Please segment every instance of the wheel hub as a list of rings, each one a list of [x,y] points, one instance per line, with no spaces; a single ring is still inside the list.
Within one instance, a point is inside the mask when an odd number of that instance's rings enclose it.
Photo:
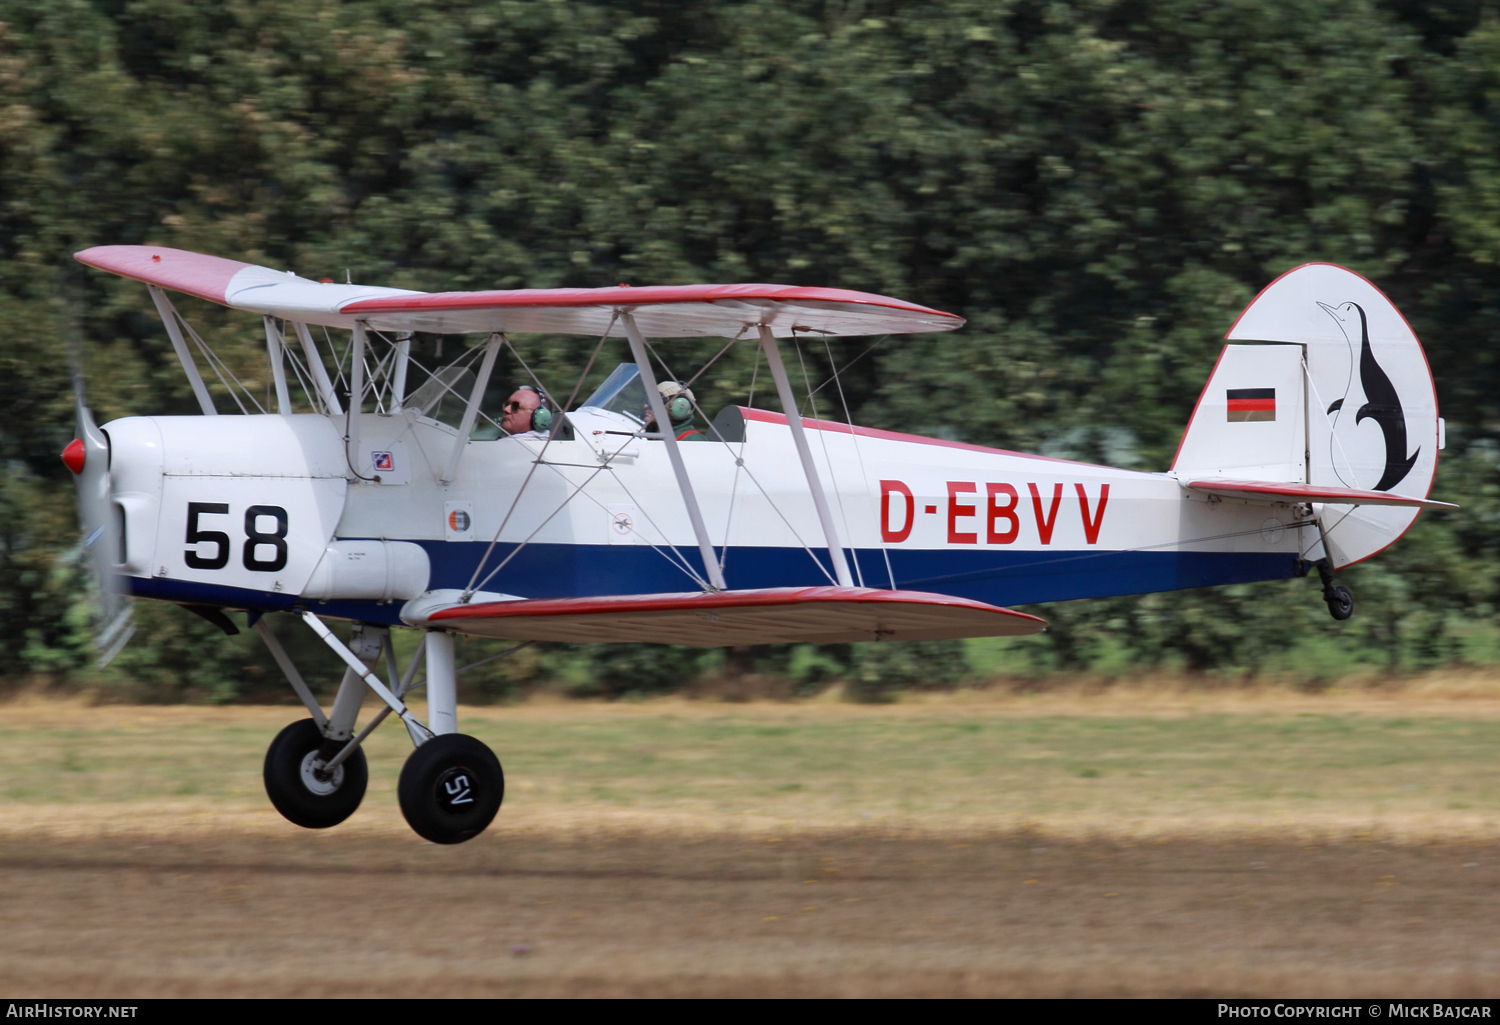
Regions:
[[[319,796],[325,796],[335,793],[343,783],[345,774],[344,765],[340,764],[330,774],[323,771],[322,761],[318,756],[318,751],[314,750],[309,752],[302,760],[300,768],[300,778],[308,791]]]
[[[438,779],[434,789],[438,807],[450,814],[458,815],[468,813],[477,806],[479,795],[476,790],[477,782],[475,774],[463,766],[454,766],[443,773]]]

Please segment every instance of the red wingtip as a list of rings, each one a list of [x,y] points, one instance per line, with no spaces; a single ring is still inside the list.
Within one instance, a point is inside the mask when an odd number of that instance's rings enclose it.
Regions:
[[[70,471],[76,475],[81,473],[85,464],[86,449],[81,439],[75,439],[66,446],[61,455],[61,459]]]

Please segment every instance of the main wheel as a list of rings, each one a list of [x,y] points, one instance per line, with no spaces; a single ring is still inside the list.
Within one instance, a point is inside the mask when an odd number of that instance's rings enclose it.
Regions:
[[[404,816],[415,832],[429,841],[440,844],[460,843],[475,837],[490,824],[501,806],[504,792],[504,777],[500,763],[492,751],[477,739],[460,733],[435,736],[413,752],[402,769],[398,787],[399,803]]]
[[[1348,588],[1341,585],[1332,588],[1325,600],[1331,615],[1336,621],[1343,621],[1349,619],[1353,612],[1353,601],[1352,594]]]
[[[267,751],[263,774],[265,789],[274,807],[291,822],[307,828],[327,828],[346,820],[360,805],[368,783],[367,763],[362,749],[357,749],[325,779],[320,779],[314,767],[324,737],[315,720],[307,719],[290,724],[277,735]]]

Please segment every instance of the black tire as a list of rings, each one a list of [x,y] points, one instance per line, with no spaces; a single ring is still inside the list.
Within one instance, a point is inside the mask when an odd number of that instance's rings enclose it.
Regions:
[[[321,729],[312,719],[291,723],[279,733],[268,748],[263,771],[264,786],[273,806],[287,819],[297,825],[314,829],[331,827],[344,821],[358,808],[366,791],[368,780],[367,763],[362,749],[357,749],[335,771],[332,779],[326,782],[315,780],[309,766],[324,741]]]
[[[504,775],[498,759],[488,747],[473,737],[460,734],[444,734],[429,740],[411,754],[401,772],[398,788],[399,803],[404,816],[415,832],[434,844],[457,844],[470,839],[482,832],[495,817],[504,798]]]
[[[1354,604],[1351,591],[1346,587],[1340,585],[1332,588],[1325,600],[1332,618],[1338,621],[1346,621],[1352,616]]]

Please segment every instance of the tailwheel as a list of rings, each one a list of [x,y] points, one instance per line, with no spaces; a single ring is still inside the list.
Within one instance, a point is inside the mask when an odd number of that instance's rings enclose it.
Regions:
[[[504,792],[504,779],[501,765],[492,751],[477,739],[461,734],[442,734],[428,741],[412,753],[402,769],[398,789],[400,807],[410,826],[423,838],[438,844],[457,844],[477,836],[490,824],[501,806]]]
[[[1341,585],[1336,585],[1325,591],[1325,600],[1332,618],[1338,621],[1348,620],[1353,614],[1353,601],[1352,594],[1348,588]]]
[[[1340,621],[1348,620],[1352,616],[1354,604],[1352,593],[1347,587],[1336,584],[1332,570],[1326,558],[1316,563],[1323,588],[1323,598],[1333,619]]]
[[[279,733],[267,751],[263,775],[265,788],[274,807],[291,822],[307,828],[328,828],[346,820],[360,805],[368,783],[367,763],[362,749],[357,749],[331,773],[324,773],[319,755],[324,739],[321,729],[312,719],[291,723]]]

